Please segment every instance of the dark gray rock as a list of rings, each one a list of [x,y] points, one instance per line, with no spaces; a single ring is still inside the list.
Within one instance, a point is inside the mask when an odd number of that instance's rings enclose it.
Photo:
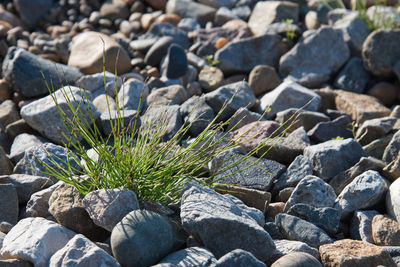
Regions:
[[[260,120],[264,120],[264,118],[261,114],[254,112],[251,111],[244,107],[238,109],[233,116],[228,125],[227,130],[228,131],[235,129],[236,130],[250,123],[255,122]]]
[[[327,180],[333,177],[339,173],[349,168],[358,162],[363,155],[364,157],[364,152],[360,144],[356,142],[352,139],[349,138],[344,140],[333,140],[325,142],[320,144],[309,146],[304,149],[304,155],[309,158],[313,167],[315,174],[322,179]]]
[[[320,122],[326,122],[330,120],[328,116],[322,113],[294,108],[290,108],[277,113],[275,120],[281,123],[290,123],[290,127],[288,130],[291,132],[300,127],[303,127],[307,131],[311,129]]]
[[[240,249],[236,249],[226,254],[219,259],[216,264],[216,267],[229,267],[233,266],[238,267],[246,267],[250,266],[259,267],[265,267],[266,265],[253,256],[250,252]]]
[[[188,62],[184,49],[180,46],[176,44],[173,44],[169,46],[167,55],[164,63],[166,67],[165,69],[166,75],[168,78],[175,79],[179,78],[185,75],[188,69]]]
[[[356,135],[356,137],[358,141],[361,145],[366,145],[375,140],[382,137],[390,132],[398,119],[394,117],[384,117],[382,118],[378,118],[365,121],[357,130]]]
[[[331,243],[335,241],[329,237],[325,231],[311,223],[301,219],[295,216],[290,215],[281,213],[275,217],[275,222],[283,235],[290,240],[296,240],[304,242],[310,246],[318,248],[321,245]]]
[[[184,50],[188,48],[190,43],[186,32],[177,28],[172,25],[168,23],[160,23],[156,22],[151,25],[149,29],[143,37],[145,39],[157,39],[161,37],[168,36],[172,37],[174,41],[174,43],[178,44],[184,48]],[[177,0],[180,1],[185,1],[183,0]],[[174,1],[169,1],[172,2]],[[186,5],[185,8],[187,7]]]
[[[334,86],[341,89],[358,93],[363,93],[366,86],[370,79],[370,75],[364,68],[363,64],[362,59],[357,57],[353,57],[347,62],[345,66],[341,71],[336,77],[334,82]]]
[[[389,135],[385,135],[385,136],[373,141],[367,145],[362,147],[364,150],[366,155],[378,159],[382,159],[386,148],[390,142],[394,134],[387,134]]]
[[[163,58],[167,53],[170,46],[173,42],[173,38],[169,36],[165,36],[158,39],[151,47],[147,52],[145,57],[144,60],[147,65],[156,66],[158,66]]]
[[[203,26],[209,21],[213,21],[215,13],[216,13],[216,9],[210,6],[187,0],[173,0],[167,2],[166,11],[167,14],[174,14],[178,15],[183,18],[189,17],[194,19]]]
[[[8,48],[8,50],[2,64],[3,77],[9,82],[12,87],[13,91],[20,93],[27,97],[38,97],[49,93],[49,90],[46,85],[46,81],[49,85],[53,84],[53,88],[49,88],[53,90],[60,88],[64,84],[73,84],[83,75],[77,68],[68,66],[50,61],[51,60],[44,59],[23,49],[15,47]],[[41,71],[42,71],[46,80],[42,76]],[[62,84],[60,81],[60,77],[62,78]]]
[[[161,260],[158,264],[153,266],[154,267],[199,267],[197,266],[206,267],[210,267],[215,266],[217,261],[213,254],[209,250],[205,248],[199,247],[188,247],[190,248],[183,249],[172,253],[167,256]]]
[[[280,258],[271,265],[271,267],[322,267],[322,264],[314,257],[307,253],[301,252],[292,252]]]
[[[274,242],[276,242],[276,240],[284,239],[284,237],[280,231],[275,223],[276,222],[266,222],[263,228],[270,234],[271,238],[273,238]]]
[[[318,87],[330,79],[331,75],[335,73],[348,59],[350,56],[350,51],[347,44],[346,44],[340,31],[327,26],[323,26],[314,33],[306,37],[295,45],[291,50],[281,57],[280,62],[279,70],[282,75],[303,85],[309,87]],[[324,53],[318,53],[318,56],[315,56],[315,51],[324,51]],[[330,46],[329,50],[325,49]]]
[[[321,122],[316,125],[310,130],[307,133],[311,140],[315,142],[320,143],[328,141],[339,137],[344,139],[349,138],[353,138],[352,127],[352,121],[350,117],[346,115],[337,118],[332,121]]]
[[[373,210],[366,210],[362,211],[355,211],[350,223],[349,232],[351,238],[354,239],[363,241],[368,242],[374,244],[374,242],[372,232],[372,221],[374,216],[379,214],[377,211]]]
[[[14,185],[9,183],[5,183],[7,184],[0,184],[0,222],[2,221],[10,223],[10,224],[15,225],[18,221],[19,206],[18,205],[18,198],[17,191]]]
[[[211,122],[214,118],[214,112],[212,108],[208,105],[203,97],[193,96],[182,104],[180,108],[180,112],[182,116],[184,121],[191,124],[189,131],[192,136],[196,136],[200,134]]]
[[[36,27],[37,22],[45,15],[52,6],[53,4],[53,0],[43,0],[33,1],[35,2],[28,0],[16,0],[12,2],[14,3],[14,5],[20,16],[22,20],[28,27],[32,29]]]
[[[115,130],[115,128],[117,121],[122,119],[123,123],[122,127],[127,128],[131,123],[131,121],[135,121],[136,118],[136,128],[137,130],[140,126],[140,119],[137,114],[137,110],[120,110],[120,114],[119,115],[117,111],[111,111],[111,113],[105,112],[101,114],[100,119],[101,127],[102,129],[104,134],[108,136],[112,134],[112,124]],[[132,130],[134,129],[129,129]]]

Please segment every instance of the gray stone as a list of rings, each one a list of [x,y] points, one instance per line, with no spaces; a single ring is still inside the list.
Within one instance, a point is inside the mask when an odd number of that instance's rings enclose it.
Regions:
[[[108,111],[104,112],[100,115],[100,122],[101,128],[106,136],[112,135],[113,133],[113,126],[115,130],[118,121],[121,121],[121,127],[125,128],[129,128],[129,131],[133,131],[139,128],[140,126],[140,117],[137,111],[138,110],[129,110],[111,111],[110,109],[110,114]],[[136,129],[133,129],[133,125],[136,120]]]
[[[112,97],[116,97],[116,92],[118,92],[123,82],[122,78],[118,76],[115,76],[115,74],[108,71],[83,76],[76,81],[76,85],[88,91],[93,93],[99,90],[104,93],[106,93]],[[105,77],[106,81],[103,81]]]
[[[281,83],[280,77],[278,75],[276,71],[273,67],[266,65],[259,65],[254,67],[251,71],[249,75],[249,84],[253,91],[255,95],[261,95],[274,89]]]
[[[226,120],[233,116],[236,111],[240,108],[245,107],[250,108],[254,106],[256,102],[256,98],[254,94],[248,84],[244,81],[225,85],[213,91],[208,93],[204,96],[207,103],[214,111],[215,114],[218,114],[225,104],[227,104],[225,108],[219,117],[219,120],[225,121]],[[226,103],[230,100],[233,100],[228,104]]]
[[[162,58],[167,54],[169,46],[173,43],[173,38],[169,36],[165,36],[158,39],[150,48],[147,52],[144,60],[147,65],[156,66],[158,66],[161,62]]]
[[[111,232],[115,225],[119,222],[131,211],[139,209],[139,205],[135,192],[125,189],[100,189],[89,193],[82,199],[82,203],[91,218],[95,224]]]
[[[266,34],[256,37],[251,37],[229,43],[215,53],[215,59],[219,61],[218,67],[226,74],[242,72],[250,72],[255,66],[264,64],[277,67],[279,59],[283,50],[283,44],[279,35],[275,34]],[[247,51],[247,54],[241,53],[243,51]]]
[[[177,28],[178,28],[185,31],[189,32],[197,30],[201,28],[200,24],[198,23],[196,19],[187,17],[186,18],[182,18],[179,22],[177,26]]]
[[[394,134],[389,134],[385,136],[373,141],[372,142],[365,146],[363,146],[363,150],[364,150],[366,155],[370,157],[373,157],[377,159],[382,159],[383,157],[384,152],[386,148],[390,142]]]
[[[216,264],[216,267],[232,267],[230,266],[243,267],[251,266],[258,267],[265,267],[266,265],[253,256],[250,252],[240,249],[236,249],[226,254],[219,259]]]
[[[200,85],[205,92],[209,92],[214,90],[221,86],[224,78],[224,76],[222,72],[219,68],[212,66],[204,66],[206,67],[202,68],[199,74],[198,81]]]
[[[393,136],[391,139],[391,140],[387,146],[386,147],[383,154],[382,159],[384,161],[387,163],[389,163],[396,159],[397,156],[400,151],[400,131],[398,130]]]
[[[336,195],[332,187],[328,184],[318,177],[312,175],[308,175],[301,180],[300,181],[295,188],[289,199],[286,203],[284,211],[287,211],[293,206],[300,203],[312,205],[316,207],[331,207],[335,204]]]
[[[263,227],[270,235],[273,239],[276,244],[277,239],[278,240],[284,239],[284,238],[282,234],[279,230],[275,223],[276,222],[266,222],[264,226]],[[278,249],[277,247],[277,251],[279,251]]]
[[[280,213],[275,218],[275,222],[281,232],[287,239],[292,240],[296,240],[304,242],[310,246],[318,248],[321,245],[331,243],[335,241],[327,235],[325,231],[311,223],[294,216],[286,214]]]
[[[400,222],[400,179],[396,179],[390,186],[388,191],[386,195],[386,208],[389,215],[390,215],[394,218],[399,222]]]
[[[305,243],[300,241],[281,239],[283,240],[274,240],[277,250],[283,254],[284,255],[295,252],[300,252],[307,253],[311,255],[317,259],[319,259],[319,253],[317,249],[313,247],[311,247]]]
[[[378,30],[371,33],[367,38],[363,44],[362,51],[362,55],[364,66],[368,71],[377,76],[389,76],[394,75],[393,68],[395,64],[399,61],[400,55],[400,48],[397,44],[400,42],[400,31],[396,30]]]
[[[8,183],[6,184],[0,184],[0,222],[3,221],[7,222],[11,224],[16,224],[18,220],[18,215],[19,211],[18,200],[17,190],[13,184]]]
[[[199,247],[188,247],[190,248],[183,249],[172,253],[167,256],[161,260],[158,264],[152,267],[195,267],[199,266],[204,267],[215,266],[217,261],[213,254],[209,250],[205,248]]]
[[[296,108],[291,108],[284,110],[277,113],[275,120],[281,123],[289,123],[290,127],[288,130],[290,133],[300,127],[303,127],[307,131],[311,129],[320,122],[325,122],[330,121],[330,118],[326,115],[322,113],[318,112],[305,110]]]
[[[81,266],[94,267],[101,266],[118,267],[120,266],[116,260],[110,255],[105,251],[92,242],[83,235],[78,234],[71,238],[65,246],[52,255],[49,262],[49,266],[59,267],[64,266],[72,267],[75,266]]]
[[[250,123],[255,122],[260,120],[264,120],[264,118],[261,114],[254,112],[248,110],[247,108],[243,107],[244,108],[239,108],[232,117],[228,125],[227,130],[227,131],[236,130]]]
[[[356,136],[357,141],[362,145],[366,145],[375,140],[382,137],[391,131],[397,120],[397,118],[393,117],[381,117],[383,118],[379,118],[368,120],[367,120],[357,129]]]
[[[345,218],[357,209],[366,209],[370,208],[381,201],[384,197],[388,188],[388,183],[378,172],[370,170],[365,172],[354,179],[351,183],[346,186],[337,198],[334,207],[340,210],[342,214],[342,218]]]
[[[337,137],[345,139],[348,138],[353,138],[352,127],[352,121],[349,115],[343,115],[331,121],[321,122],[316,125],[310,130],[307,133],[311,140],[315,142],[320,143],[328,141],[337,138]]]
[[[122,266],[150,266],[156,264],[164,257],[171,253],[173,248],[173,232],[171,226],[165,218],[154,212],[149,211],[135,210],[126,215],[114,228],[111,235],[111,245],[114,256]]]
[[[363,93],[366,86],[370,79],[370,75],[364,68],[363,64],[362,59],[357,57],[353,57],[348,61],[344,67],[336,77],[334,82],[334,86],[341,89],[357,93]]]
[[[211,122],[214,118],[214,112],[212,108],[207,104],[204,97],[193,96],[183,103],[180,108],[180,112],[182,116],[184,121],[190,124],[189,132],[191,136],[196,136],[200,134]]]
[[[360,144],[356,142],[352,139],[349,138],[344,140],[333,140],[325,142],[320,144],[309,146],[304,149],[304,155],[309,158],[313,167],[315,174],[322,179],[327,180],[333,177],[342,171],[347,169],[357,163],[362,156],[364,156],[364,152]]]
[[[4,151],[3,147],[0,146],[0,175],[2,175],[11,174],[13,169],[13,165],[11,161],[9,159],[5,151]]]
[[[373,244],[374,242],[372,234],[372,221],[374,216],[379,214],[378,212],[374,210],[370,210],[360,211],[356,210],[353,215],[350,223],[349,232],[351,238],[354,239],[363,241],[368,242]]]
[[[134,79],[130,79],[124,83],[118,93],[118,101],[120,109],[143,110],[146,105],[146,99],[150,92],[148,86],[142,82],[138,80]]]
[[[37,97],[49,93],[49,90],[46,86],[46,82],[50,85],[52,80],[53,87],[52,90],[56,88],[60,88],[62,84],[73,83],[80,78],[83,74],[76,68],[53,62],[30,53],[23,49],[15,47],[11,47],[7,52],[7,54],[3,61],[2,69],[4,78],[11,84],[13,91],[18,92],[27,97]],[[59,81],[60,75],[61,72],[62,83]],[[42,71],[46,80],[42,76],[41,71]]]
[[[188,62],[184,49],[180,46],[176,44],[173,44],[169,46],[167,55],[164,62],[165,66],[165,74],[168,78],[172,79],[176,79],[181,77],[185,75],[188,70]]]
[[[26,133],[22,133],[15,137],[12,144],[10,152],[10,159],[15,163],[16,163],[23,158],[26,149],[33,146],[38,146],[43,145],[46,141],[47,140],[42,137],[33,135]]]
[[[232,10],[226,7],[219,7],[217,11],[214,18],[214,23],[219,26],[222,25],[231,20],[238,19],[239,19],[238,16],[235,15]]]
[[[14,5],[20,16],[22,20],[26,25],[27,26],[32,29],[36,26],[37,22],[45,15],[52,6],[53,4],[53,0],[40,0],[33,2],[29,0],[16,0],[12,2],[14,3]]]
[[[3,125],[5,128],[7,125],[19,120],[20,118],[19,112],[18,112],[16,104],[11,100],[4,100],[0,105],[0,125]]]
[[[168,23],[161,23],[156,22],[152,23],[149,29],[143,37],[145,39],[157,39],[161,37],[168,36],[172,37],[174,41],[174,43],[178,44],[184,48],[184,50],[188,48],[190,43],[186,32],[182,30],[178,29],[172,25]],[[184,1],[183,5],[184,4],[188,2],[185,0],[177,0],[179,1],[175,1],[175,2]],[[174,1],[170,1],[169,0],[168,5],[173,5]],[[185,5],[184,8],[187,8],[187,5]],[[180,14],[176,13],[174,13],[178,15]],[[167,9],[168,11],[168,6]]]
[[[25,217],[43,217],[45,218],[51,216],[50,212],[48,211],[49,207],[49,203],[48,202],[50,198],[51,195],[58,186],[64,182],[59,181],[59,182],[53,185],[48,188],[41,190],[31,195],[31,196],[26,206],[25,213]]]
[[[270,266],[273,267],[322,267],[322,265],[316,258],[312,256],[307,253],[299,252],[294,252],[283,256],[276,261]]]
[[[224,7],[231,8],[235,6],[237,4],[238,0],[200,0],[199,2],[205,5],[210,6],[216,8]]]
[[[271,110],[267,114],[268,119],[274,117],[278,112],[283,111],[290,108],[303,108],[310,111],[317,111],[320,105],[321,97],[310,89],[306,88],[295,82],[285,81],[272,91],[264,95],[260,100],[260,107],[264,112],[267,108]]]
[[[204,26],[208,21],[213,21],[215,13],[216,13],[216,9],[212,7],[192,1],[186,0],[173,0],[167,2],[166,11],[167,14],[175,14],[183,18],[189,17],[195,19],[199,23]]]
[[[160,88],[156,90],[154,90],[147,96],[147,100],[146,100],[148,105],[180,105],[185,102],[188,98],[186,90],[181,86],[179,85],[171,85],[171,86]]]
[[[281,74],[289,79],[296,81],[304,86],[311,87],[318,87],[330,79],[331,75],[335,73],[350,57],[350,52],[347,44],[346,44],[340,31],[327,26],[323,26],[315,32],[297,43],[291,50],[281,57],[279,70]],[[320,53],[315,57],[315,51],[324,51],[324,53]],[[325,49],[330,46],[329,50]]]
[[[275,246],[269,234],[260,226],[255,218],[250,212],[256,212],[245,206],[238,206],[228,194],[223,196],[210,189],[205,187],[193,186],[183,194],[181,201],[181,218],[184,229],[190,234],[198,236],[203,243],[216,257],[220,257],[229,252],[235,249],[240,248],[250,252],[259,260],[266,261],[272,257],[275,249]],[[235,202],[241,202],[237,198]],[[262,212],[258,211],[258,214]]]

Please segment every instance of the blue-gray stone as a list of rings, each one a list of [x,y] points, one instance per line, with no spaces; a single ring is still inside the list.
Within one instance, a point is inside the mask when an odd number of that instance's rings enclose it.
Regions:
[[[370,79],[370,75],[364,68],[363,64],[362,59],[357,57],[354,57],[349,60],[345,66],[336,77],[333,85],[337,88],[357,93],[363,93],[366,86]]]
[[[185,51],[184,50],[181,46],[175,44],[171,44],[168,50],[168,52],[165,63],[166,65],[166,75],[168,78],[175,79],[179,78],[185,75],[188,69],[188,62]]]
[[[20,15],[20,17],[26,24],[29,28],[33,29],[36,25],[39,20],[45,15],[52,6],[53,4],[53,0],[37,0],[33,1],[29,0],[14,0],[13,2],[15,7]]]
[[[167,36],[173,37],[174,43],[178,44],[184,48],[186,49],[189,47],[190,43],[186,32],[175,27],[168,23],[160,23],[154,22],[149,29],[143,37],[145,39],[152,39]]]

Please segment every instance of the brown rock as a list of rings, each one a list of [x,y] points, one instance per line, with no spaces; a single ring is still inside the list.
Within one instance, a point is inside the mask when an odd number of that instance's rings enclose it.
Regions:
[[[273,67],[266,65],[259,65],[255,67],[254,67],[250,73],[249,78],[249,84],[255,95],[259,96],[276,88],[280,83],[281,82],[279,77],[276,71]]]
[[[0,101],[3,101],[11,98],[11,96],[12,92],[9,83],[4,79],[0,79]]]
[[[129,10],[126,4],[123,0],[114,0],[112,1],[108,1],[102,5],[100,9],[100,13],[101,17],[113,19],[121,18],[124,19],[128,18],[129,14]]]
[[[362,94],[359,94],[342,90],[335,90],[336,95],[335,102],[337,110],[348,114],[360,125],[365,121],[371,119],[387,116],[391,113],[391,110],[386,107],[378,100],[374,97]]]
[[[329,88],[322,88],[320,89],[315,89],[314,92],[318,94],[321,98],[320,110],[323,111],[327,110],[328,109],[336,109],[335,104],[335,99],[336,95],[335,91],[337,90],[333,90]]]
[[[220,49],[224,47],[228,42],[228,40],[226,38],[222,37],[217,40],[215,45],[216,49]]]
[[[157,18],[156,21],[156,22],[161,23],[170,23],[170,24],[175,26],[176,27],[180,21],[181,20],[180,16],[179,16],[175,14],[163,14]]]
[[[397,86],[393,84],[386,82],[380,82],[371,87],[367,92],[367,94],[375,97],[379,100],[385,105],[387,106],[391,106],[395,102],[397,97],[400,92],[400,88]]]
[[[275,218],[276,215],[280,213],[283,213],[284,208],[285,204],[284,202],[273,202],[275,203],[270,203],[267,210],[266,216],[270,218]]]
[[[113,39],[104,34],[93,32],[84,32],[73,38],[73,44],[71,50],[70,56],[68,61],[68,65],[77,67],[85,74],[91,74],[98,73],[103,71],[103,47],[104,49],[106,64],[106,71],[114,72],[116,66],[118,75],[122,74],[129,71],[131,67],[130,62],[130,58],[126,50]]]
[[[145,2],[149,5],[155,9],[164,10],[165,10],[166,4],[167,4],[167,0],[146,0],[143,2]]]
[[[376,245],[385,246],[400,246],[400,223],[386,216],[382,215],[375,215],[372,221],[372,231],[373,239]]]
[[[396,265],[392,259],[387,251],[380,247],[366,242],[356,240],[344,239],[345,240],[340,240],[333,243],[320,246],[319,250],[322,262],[324,267],[335,267],[339,266],[344,267],[357,267],[361,266],[366,267],[375,267],[379,265],[383,265],[387,267],[395,267]]]
[[[2,126],[5,127],[9,124],[14,122],[20,119],[21,118],[19,112],[15,103],[11,100],[7,100],[0,104],[0,125],[4,125]]]

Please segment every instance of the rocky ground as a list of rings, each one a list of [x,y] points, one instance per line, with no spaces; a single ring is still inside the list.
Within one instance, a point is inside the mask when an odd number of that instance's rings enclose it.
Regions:
[[[329,8],[317,1],[191,0],[117,0],[104,2],[96,0],[3,0],[0,5],[0,58],[2,66],[0,84],[0,228],[0,266],[282,266],[400,266],[400,105],[400,30],[388,29],[400,22],[396,7],[367,5],[368,9],[354,12],[355,1],[344,3],[346,8]],[[118,102],[128,119],[138,112],[146,116],[156,115],[160,109],[147,107],[162,106],[172,117],[167,134],[173,134],[192,109],[206,122],[212,121],[224,102],[238,93],[221,119],[227,120],[234,115],[243,119],[233,135],[256,136],[251,141],[218,157],[222,160],[238,157],[254,148],[294,114],[300,113],[287,133],[259,162],[269,173],[263,172],[256,166],[222,179],[221,183],[230,184],[231,194],[222,194],[194,183],[186,188],[180,201],[166,206],[152,202],[138,203],[135,193],[124,189],[100,189],[82,197],[74,187],[44,175],[38,159],[47,161],[49,156],[42,147],[64,159],[67,151],[61,146],[59,131],[63,126],[40,70],[57,91],[62,82],[72,85],[72,93],[79,97],[77,86],[84,88],[88,94],[87,103],[98,110],[104,133],[110,132],[103,75],[103,50],[106,60],[106,85],[109,96],[126,96]],[[203,130],[206,123],[191,126],[190,134],[195,137]],[[141,96],[146,97],[146,105],[138,105]],[[269,110],[265,118],[259,119],[265,110]],[[111,109],[116,109],[116,102],[110,102]],[[115,83],[114,68],[119,75]]]

